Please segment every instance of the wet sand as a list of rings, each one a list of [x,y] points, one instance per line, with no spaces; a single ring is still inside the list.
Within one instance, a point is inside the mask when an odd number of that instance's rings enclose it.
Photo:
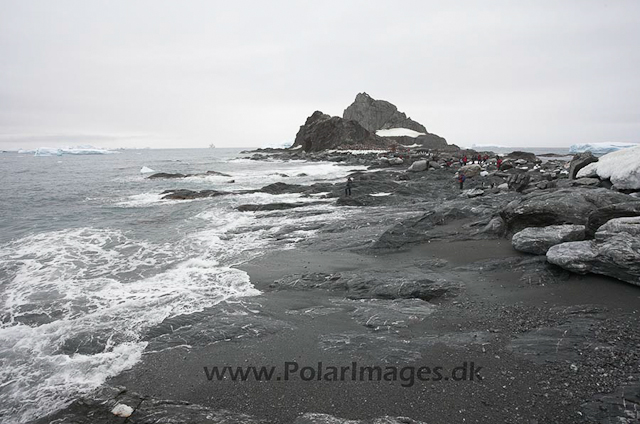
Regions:
[[[576,305],[598,305],[598,320],[580,324],[582,340],[588,330],[617,317],[635,316],[640,298],[640,289],[607,277],[570,275],[566,280],[547,284],[522,277],[523,272],[508,265],[528,257],[513,250],[508,240],[482,240],[478,241],[426,243],[398,253],[376,255],[345,252],[321,252],[308,249],[273,252],[238,267],[246,271],[262,295],[241,300],[242,306],[260,322],[276,322],[278,330],[248,323],[256,332],[205,346],[171,349],[145,355],[142,362],[109,383],[155,398],[184,401],[218,409],[244,413],[273,422],[292,422],[303,413],[325,413],[345,419],[369,419],[385,416],[403,416],[431,423],[486,423],[493,422],[544,423],[584,422],[580,406],[594,395],[598,384],[571,372],[575,347],[548,348],[546,339],[518,345],[512,341],[539,328],[552,329],[572,322],[574,311],[563,312]],[[462,287],[456,294],[426,302],[417,299],[349,300],[341,290],[272,287],[273,281],[290,274],[330,274],[383,268],[401,274],[408,269],[436,272]],[[351,366],[354,361],[360,366],[430,367],[443,367],[445,375],[465,362],[481,368],[482,380],[466,381],[441,380],[417,381],[409,388],[406,381],[304,381],[295,372],[284,382],[285,362],[295,362],[301,367]],[[209,381],[203,367],[276,366],[276,381]],[[629,370],[625,361],[624,370],[608,379],[602,389],[616,386]],[[377,322],[378,311],[388,311],[395,322]],[[618,326],[609,337],[629,330]],[[539,351],[531,350],[529,344],[540,345]],[[579,319],[591,319],[588,310]],[[504,265],[495,266],[496,260],[505,260]]]

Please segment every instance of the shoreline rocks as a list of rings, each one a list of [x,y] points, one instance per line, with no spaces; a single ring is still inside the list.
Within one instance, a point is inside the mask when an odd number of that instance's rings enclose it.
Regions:
[[[564,242],[585,240],[585,226],[581,225],[554,225],[545,227],[533,227],[527,228],[513,235],[512,240],[512,244],[515,249],[522,252],[543,255],[553,246]]]

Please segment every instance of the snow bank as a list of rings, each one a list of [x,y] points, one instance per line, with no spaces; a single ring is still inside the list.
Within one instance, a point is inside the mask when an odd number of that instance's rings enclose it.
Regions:
[[[421,135],[425,135],[425,133],[418,132],[410,129],[402,128],[394,128],[390,129],[384,129],[376,131],[376,135],[383,137],[391,137],[406,136],[415,138]]]
[[[340,150],[334,149],[332,150],[328,150],[325,152],[330,153],[348,153],[356,155],[361,154],[366,154],[377,153],[386,152],[388,151],[383,149],[377,150]]]
[[[599,158],[599,161],[591,164],[580,170],[577,175],[578,178],[585,176],[596,174],[600,179],[610,179],[613,184],[619,189],[640,189],[640,145],[635,145],[635,147],[629,147],[605,155]]]
[[[635,143],[587,143],[585,144],[575,144],[570,147],[569,151],[573,154],[585,152],[590,151],[595,155],[602,155],[624,149],[637,146],[639,145]]]

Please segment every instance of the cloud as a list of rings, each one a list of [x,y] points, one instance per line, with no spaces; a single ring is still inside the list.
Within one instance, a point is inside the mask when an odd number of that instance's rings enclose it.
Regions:
[[[640,3],[636,1],[485,1],[436,2],[432,1],[361,1],[312,3],[289,1],[203,1],[171,2],[150,1],[112,2],[2,2],[0,33],[0,131],[2,144],[25,142],[11,135],[150,134],[150,142],[199,147],[214,142],[220,146],[257,146],[291,140],[307,116],[317,109],[338,116],[362,90],[377,98],[386,99],[436,133],[457,144],[496,144],[520,146],[559,146],[577,142],[638,141],[640,108],[640,51]],[[113,140],[138,146],[143,141],[128,137]]]

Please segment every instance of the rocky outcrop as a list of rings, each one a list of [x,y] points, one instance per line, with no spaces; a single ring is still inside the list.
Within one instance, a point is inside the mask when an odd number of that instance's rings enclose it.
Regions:
[[[219,176],[230,177],[231,175],[215,171],[206,171],[205,173],[195,174],[168,173],[161,172],[150,175],[147,179],[177,179],[189,177],[198,177],[215,176]]]
[[[392,141],[377,136],[372,132],[366,129],[357,122],[352,120],[348,120],[338,117],[332,117],[316,110],[307,120],[304,125],[300,127],[292,147],[300,146],[306,152],[315,152],[328,149],[347,148],[386,148]]]
[[[344,292],[346,297],[350,299],[419,299],[427,301],[453,295],[461,287],[456,283],[448,281],[436,275],[427,278],[424,274],[406,272],[406,275],[400,276],[393,272],[387,272],[383,270],[372,270],[368,272],[362,272],[356,273],[346,272],[334,274],[317,273],[300,275],[296,274],[286,276],[271,283],[270,288],[279,290],[286,289],[306,290],[315,289]]]
[[[630,202],[634,197],[602,188],[593,189],[585,188],[574,188],[572,189],[560,189],[549,192],[533,192],[511,202],[501,210],[500,214],[508,226],[509,231],[516,232],[528,227],[538,227],[551,225],[568,224],[586,225],[589,214],[601,208],[615,204]]]
[[[241,212],[249,212],[266,211],[281,210],[305,207],[325,202],[297,202],[291,203],[279,202],[281,203],[257,204],[246,204],[238,206],[236,209]]]
[[[161,193],[163,200],[190,200],[204,198],[215,197],[230,194],[229,192],[222,192],[214,190],[208,190],[196,191],[185,189],[180,189],[176,190],[167,190]]]
[[[550,248],[547,254],[547,260],[551,263],[573,272],[583,274],[590,272],[610,276],[629,283],[640,286],[640,218],[617,218],[600,227],[596,233],[594,240],[563,243]]]
[[[366,93],[359,93],[353,103],[344,110],[343,117],[346,120],[352,120],[357,122],[366,129],[373,132],[380,129],[401,128],[406,128],[423,133],[427,133],[426,128],[417,122],[410,119],[403,113],[398,111],[397,107],[389,102],[382,100],[376,100],[372,98]]]
[[[515,234],[512,238],[512,244],[515,249],[522,252],[540,255],[544,254],[553,246],[564,242],[585,240],[585,227],[581,225],[555,225],[544,227],[535,227],[527,228]]]
[[[590,164],[599,161],[589,150],[587,152],[576,154],[570,162],[568,179],[575,179],[579,171],[585,167]]]
[[[534,163],[539,163],[540,161],[536,156],[534,153],[529,152],[517,151],[512,151],[504,158],[513,160],[514,162],[520,160],[524,160],[523,164],[527,162]]]

